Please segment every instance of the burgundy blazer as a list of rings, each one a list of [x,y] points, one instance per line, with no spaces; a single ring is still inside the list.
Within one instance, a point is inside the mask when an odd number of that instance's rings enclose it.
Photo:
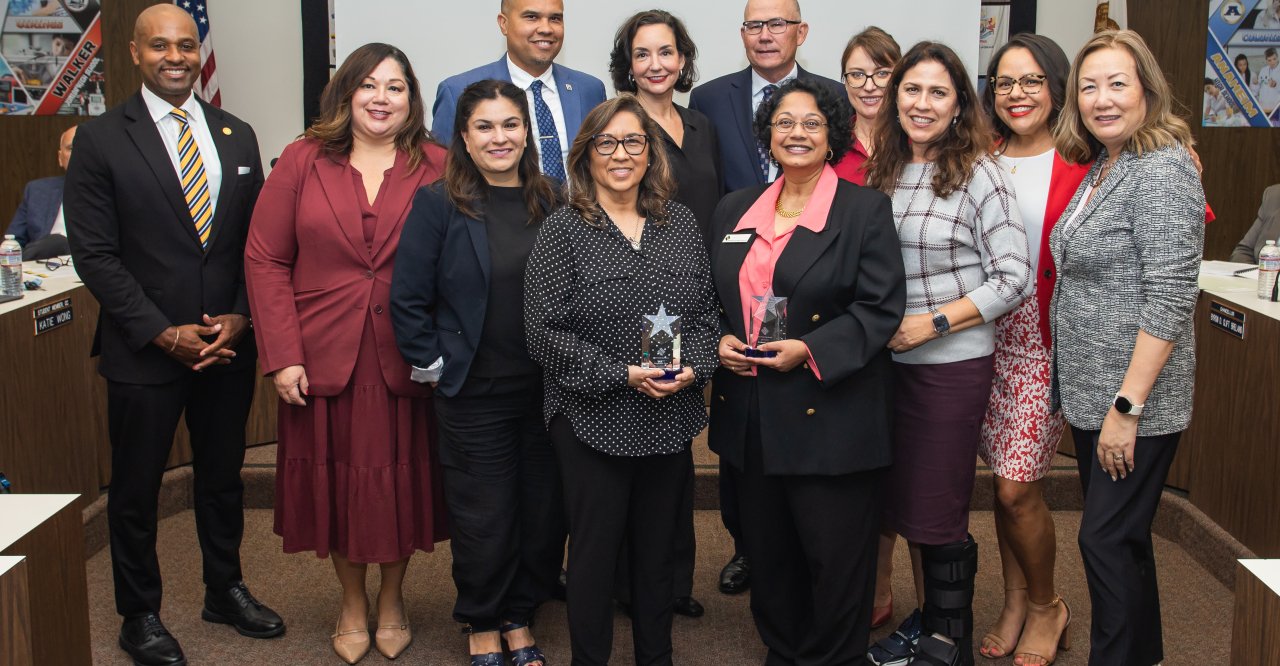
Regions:
[[[425,159],[415,170],[408,171],[406,153],[398,154],[384,191],[371,251],[364,240],[361,209],[345,159],[325,156],[316,140],[302,139],[287,146],[263,187],[252,217],[245,253],[245,273],[261,369],[265,375],[291,365],[304,365],[312,395],[331,396],[340,393],[351,379],[367,316],[373,318],[373,332],[383,377],[393,394],[410,397],[429,396],[429,386],[410,381],[410,369],[397,348],[389,307],[393,263],[403,226],[416,190],[440,178],[446,151],[435,144],[424,145]]]

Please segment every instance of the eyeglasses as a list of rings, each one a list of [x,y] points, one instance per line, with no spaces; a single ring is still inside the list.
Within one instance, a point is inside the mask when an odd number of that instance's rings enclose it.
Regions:
[[[768,20],[751,20],[742,22],[742,27],[746,34],[755,35],[760,34],[764,26],[768,26],[770,34],[779,34],[783,33],[792,25],[799,25],[802,21],[779,18],[773,18]]]
[[[611,135],[601,133],[590,137],[593,146],[597,153],[604,156],[613,156],[620,144],[626,153],[633,156],[641,155],[645,151],[648,136],[640,134],[630,134],[619,139]]]
[[[1014,85],[1017,84],[1025,94],[1029,95],[1038,93],[1046,81],[1046,76],[1042,75],[1037,75],[1029,74],[1015,80],[1009,77],[997,77],[993,88],[996,95],[1008,95],[1012,93]]]
[[[860,88],[864,86],[867,79],[871,79],[874,85],[878,88],[885,88],[892,75],[892,70],[888,69],[880,69],[872,73],[868,73],[861,70],[851,70],[844,73],[843,77],[846,85],[852,88]]]
[[[814,119],[808,119],[798,123],[791,119],[785,118],[777,120],[769,125],[777,132],[785,134],[793,131],[798,124],[801,127],[808,133],[816,133],[819,131],[828,124]]]
[[[70,266],[72,263],[72,259],[69,255],[65,257],[54,257],[46,260],[44,264],[46,269],[50,271],[54,271],[64,266]]]

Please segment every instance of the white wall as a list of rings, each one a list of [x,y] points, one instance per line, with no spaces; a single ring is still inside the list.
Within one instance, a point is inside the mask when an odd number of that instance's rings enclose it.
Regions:
[[[303,131],[303,94],[301,16],[298,2],[279,0],[217,0],[208,7],[223,108],[250,124],[257,134],[264,165],[269,170],[270,160],[278,156],[283,148]]]
[[[1097,4],[1097,0],[1037,0],[1037,32],[1052,39],[1062,47],[1069,60],[1073,60],[1076,54],[1092,35]]]
[[[437,85],[442,78],[497,60],[506,47],[496,23],[500,0],[475,0],[450,4],[448,13],[435,12],[420,0],[334,0],[338,61],[362,44],[377,41],[395,44],[407,53],[424,88],[429,112]],[[892,33],[905,49],[921,39],[937,39],[955,48],[976,81],[978,56],[979,0],[802,0],[803,17],[810,25],[809,37],[798,53],[801,66],[834,79],[840,76],[839,58],[848,39],[867,25],[877,25]],[[739,31],[745,0],[706,0],[676,4],[641,0],[586,2],[566,0],[566,43],[556,62],[594,75],[606,82],[606,90],[613,94],[607,73],[608,56],[616,30],[630,14],[657,6],[673,12],[685,22],[700,51],[698,62],[702,82],[747,66]]]

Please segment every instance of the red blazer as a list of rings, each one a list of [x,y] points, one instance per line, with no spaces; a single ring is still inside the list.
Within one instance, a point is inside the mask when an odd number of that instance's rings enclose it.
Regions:
[[[1051,338],[1049,318],[1049,306],[1056,280],[1056,270],[1049,245],[1049,236],[1054,225],[1063,214],[1081,183],[1092,166],[1092,162],[1079,165],[1069,164],[1055,151],[1039,251],[1038,272],[1036,276],[1036,296],[1039,306],[1040,314],[1039,327],[1046,350],[1051,347]]]
[[[407,154],[398,154],[384,192],[371,251],[366,248],[357,194],[344,159],[325,156],[316,140],[302,139],[287,146],[264,185],[252,217],[245,253],[245,274],[262,372],[270,373],[291,365],[305,365],[310,395],[333,396],[344,390],[352,375],[367,316],[372,316],[375,341],[384,381],[394,394],[410,397],[429,396],[429,387],[409,380],[411,369],[397,349],[389,308],[393,264],[402,228],[417,189],[440,178],[446,152],[436,144],[424,145],[426,158],[414,171],[407,171]]]

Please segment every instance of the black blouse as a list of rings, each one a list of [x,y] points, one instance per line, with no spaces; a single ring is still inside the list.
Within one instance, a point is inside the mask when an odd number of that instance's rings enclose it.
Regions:
[[[716,130],[707,117],[698,111],[674,105],[684,125],[683,147],[678,146],[665,130],[660,129],[677,188],[673,199],[689,208],[696,220],[705,242],[711,237],[711,216],[723,194],[721,175],[721,159]]]
[[[530,224],[522,187],[489,187],[484,209],[484,221],[490,257],[491,270],[485,318],[480,341],[470,368],[469,376],[489,378],[539,374],[540,369],[528,356],[522,316],[523,306],[523,279],[527,258],[537,237],[539,226]]]
[[[548,424],[556,414],[564,414],[572,424],[577,438],[605,454],[621,456],[647,456],[682,452],[707,423],[702,388],[717,366],[715,350],[719,311],[707,255],[691,211],[680,203],[668,202],[669,221],[661,226],[646,219],[638,251],[607,218],[603,229],[590,226],[572,207],[562,207],[544,221],[528,263],[525,281],[525,321],[531,357],[544,368],[545,418]],[[695,382],[678,393],[659,400],[647,396],[627,385],[627,365],[639,365],[642,315],[655,315],[662,305],[668,314],[682,316],[681,364],[694,368]]]

